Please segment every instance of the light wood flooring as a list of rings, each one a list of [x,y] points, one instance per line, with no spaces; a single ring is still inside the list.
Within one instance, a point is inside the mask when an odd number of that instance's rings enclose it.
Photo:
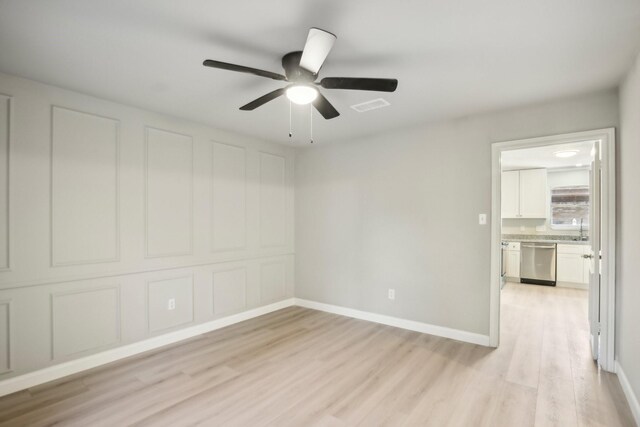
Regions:
[[[587,300],[585,291],[508,283],[503,292],[501,345],[497,350],[297,307],[289,308],[158,350],[0,398],[0,425],[155,426],[205,425],[210,426],[399,426],[577,426],[628,426],[635,425],[616,376],[598,371],[590,357],[587,330]]]

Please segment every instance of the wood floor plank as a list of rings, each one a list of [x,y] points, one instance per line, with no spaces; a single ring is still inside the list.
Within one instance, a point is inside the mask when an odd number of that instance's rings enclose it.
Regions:
[[[616,376],[598,370],[590,355],[586,291],[507,283],[502,293],[501,344],[497,350],[298,307],[291,307],[159,349],[0,398],[0,426],[206,426],[420,426],[633,426],[633,419]]]

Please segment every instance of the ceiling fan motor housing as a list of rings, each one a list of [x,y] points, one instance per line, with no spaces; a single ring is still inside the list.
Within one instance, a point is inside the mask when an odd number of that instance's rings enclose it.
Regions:
[[[299,66],[303,51],[294,51],[283,56],[282,63],[288,81],[295,82],[315,82],[317,75]]]

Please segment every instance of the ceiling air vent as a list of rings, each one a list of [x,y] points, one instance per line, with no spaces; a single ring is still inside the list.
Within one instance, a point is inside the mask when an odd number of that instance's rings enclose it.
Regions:
[[[380,108],[385,107],[390,105],[389,102],[382,98],[375,99],[351,106],[351,108],[360,113]]]

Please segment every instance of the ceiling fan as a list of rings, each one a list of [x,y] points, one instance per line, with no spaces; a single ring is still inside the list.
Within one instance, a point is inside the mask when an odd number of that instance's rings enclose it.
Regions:
[[[306,43],[302,51],[296,51],[288,53],[282,57],[282,65],[284,69],[284,75],[272,72],[244,66],[208,59],[203,62],[204,66],[247,73],[282,81],[289,82],[287,86],[277,89],[250,102],[239,109],[247,111],[253,110],[283,95],[294,103],[303,105],[311,103],[325,119],[331,119],[339,116],[339,112],[332,105],[319,91],[317,86],[327,89],[341,89],[394,92],[398,83],[397,79],[370,78],[327,77],[317,82],[318,73],[333,46],[337,37],[333,34],[317,28],[310,28]]]

